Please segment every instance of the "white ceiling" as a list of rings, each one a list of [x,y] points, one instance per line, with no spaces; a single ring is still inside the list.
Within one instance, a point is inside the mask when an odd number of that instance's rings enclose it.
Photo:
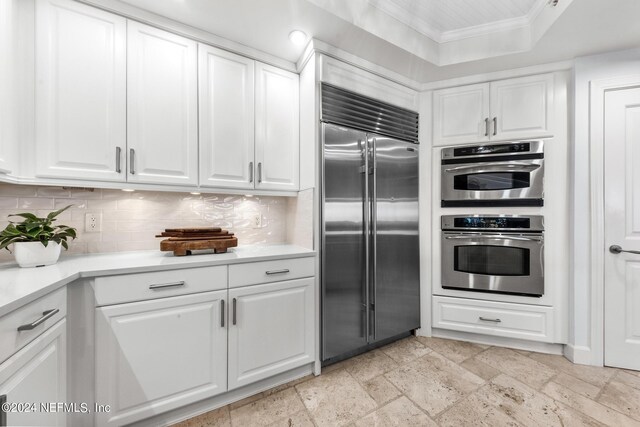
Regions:
[[[437,42],[444,42],[482,33],[488,33],[496,30],[496,28],[515,27],[530,25],[537,15],[548,2],[547,0],[400,0],[367,0],[370,4],[417,31]]]
[[[437,44],[416,30],[372,6],[368,0],[125,0],[121,1],[257,49],[292,62],[296,62],[304,48],[291,45],[287,37],[291,29],[302,29],[310,36],[421,83],[564,60],[597,53],[640,46],[640,0],[560,0],[559,7],[567,8],[530,49],[443,66],[434,65],[438,62],[425,59]],[[337,8],[346,8],[342,16],[351,16],[346,20],[316,3],[330,3]],[[377,22],[387,31],[383,37],[363,27],[371,26]],[[500,50],[501,46],[482,43],[484,50]],[[488,4],[495,0],[465,0],[467,4],[477,3]],[[443,24],[441,28],[453,28],[454,23]],[[519,4],[521,0],[502,0]],[[520,7],[525,8],[527,2],[523,0]],[[448,2],[455,2],[464,0],[442,0]],[[453,49],[452,54],[460,52]]]

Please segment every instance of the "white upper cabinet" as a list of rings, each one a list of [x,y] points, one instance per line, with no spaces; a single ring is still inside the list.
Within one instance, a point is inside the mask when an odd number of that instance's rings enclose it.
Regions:
[[[299,75],[256,62],[256,108],[255,133],[256,189],[274,190],[297,191],[299,187]]]
[[[36,177],[74,178],[88,180],[121,181],[125,179],[124,166],[118,171],[117,151],[126,149],[126,19],[71,0],[38,0],[36,8],[36,125],[35,148]]]
[[[458,87],[434,91],[433,96],[433,145],[443,145],[530,138],[548,137],[553,135],[554,83],[554,74],[544,74]]]
[[[491,108],[493,127],[492,139],[515,139],[550,136],[552,135],[554,80],[553,74],[544,74],[493,82],[491,82]]]
[[[0,64],[0,173],[11,174],[15,168],[15,160],[14,149],[18,144],[15,135],[15,123],[17,119],[15,114],[14,87],[14,61],[15,55],[14,44],[14,34],[16,30],[16,4],[17,0],[6,0],[0,2],[0,57],[5,59]]]
[[[254,75],[255,61],[232,53],[199,43],[199,143],[200,185],[208,187],[220,187],[250,189],[254,189]]]
[[[128,21],[127,100],[128,182],[197,185],[198,148],[197,95],[197,42],[133,21]]]
[[[433,95],[433,141],[434,145],[440,145],[453,144],[471,141],[489,141],[489,84],[477,84],[435,91]]]

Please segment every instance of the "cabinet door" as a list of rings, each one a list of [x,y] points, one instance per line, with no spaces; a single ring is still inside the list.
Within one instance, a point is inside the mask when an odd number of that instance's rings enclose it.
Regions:
[[[15,81],[14,77],[15,55],[15,39],[14,35],[17,31],[17,0],[0,1],[0,57],[5,59],[0,64],[0,173],[11,174],[15,168],[15,153],[19,145],[15,132],[17,117],[15,111],[14,89]]]
[[[254,61],[247,58],[205,45],[199,44],[199,112],[200,186],[253,189],[254,166]]]
[[[194,41],[133,21],[128,21],[127,117],[128,153],[128,182],[176,184],[180,185],[197,184],[197,158],[198,154],[197,125],[197,45]]]
[[[229,339],[229,389],[234,389],[314,361],[314,278],[308,278],[276,283],[243,287],[229,290],[230,312]]]
[[[90,180],[121,181],[125,179],[124,166],[118,168],[117,153],[126,147],[126,19],[70,0],[38,0],[36,12],[36,125],[35,160],[37,176]]]
[[[489,125],[489,84],[477,84],[434,91],[433,96],[433,145],[441,145],[488,141],[490,132]]]
[[[109,306],[96,309],[96,401],[111,406],[111,413],[96,413],[98,425],[123,425],[197,401],[226,391],[227,345],[227,332],[223,306],[227,290]]]
[[[37,403],[37,408],[30,408],[32,412],[6,411],[6,425],[13,426],[66,426],[66,416],[64,411],[56,412],[54,405],[53,410],[46,411],[48,407],[41,407],[40,404],[51,404],[67,402],[66,393],[66,320],[62,319],[29,344],[0,365],[0,396],[6,397],[6,403]]]
[[[257,164],[256,189],[297,191],[299,187],[299,79],[297,74],[288,72],[260,63],[256,63],[256,110],[255,131],[256,145],[255,156]]]
[[[491,82],[491,89],[492,139],[501,140],[551,136],[552,134],[554,79],[553,74],[546,74]]]

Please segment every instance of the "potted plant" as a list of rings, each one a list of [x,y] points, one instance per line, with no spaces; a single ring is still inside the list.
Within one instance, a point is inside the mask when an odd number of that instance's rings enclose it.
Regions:
[[[0,233],[0,250],[4,248],[11,252],[9,245],[13,244],[14,254],[17,263],[22,267],[35,267],[55,264],[60,256],[61,247],[68,249],[67,238],[76,239],[76,229],[65,225],[54,225],[57,216],[73,205],[69,205],[59,210],[49,213],[46,218],[41,218],[31,213],[21,213],[8,216],[25,218],[20,222],[10,221],[9,225]]]

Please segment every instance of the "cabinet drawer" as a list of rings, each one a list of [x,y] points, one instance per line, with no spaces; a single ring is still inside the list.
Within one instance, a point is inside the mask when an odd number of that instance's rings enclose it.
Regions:
[[[548,307],[475,300],[470,300],[459,298],[437,297],[433,297],[433,327],[488,335],[492,335],[543,342],[554,342],[553,329],[553,307]]]
[[[96,278],[94,286],[95,292],[96,306],[101,306],[127,302],[145,300],[224,289],[227,287],[227,266],[217,266],[215,267],[206,267],[122,275]]]
[[[0,362],[5,360],[10,356],[29,343],[57,322],[66,316],[67,309],[66,286],[28,304],[0,318]],[[22,327],[20,331],[17,328]]]
[[[273,282],[315,276],[315,259],[312,257],[303,258],[269,261],[239,264],[229,266],[229,287],[231,288],[261,283],[269,283]]]

